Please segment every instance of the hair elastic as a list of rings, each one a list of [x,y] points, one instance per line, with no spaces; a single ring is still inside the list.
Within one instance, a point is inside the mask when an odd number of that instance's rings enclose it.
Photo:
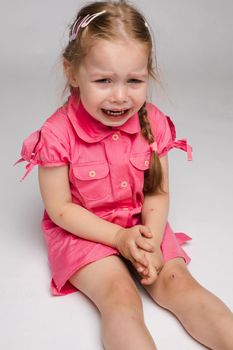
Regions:
[[[157,143],[155,140],[151,145],[150,143],[150,147],[152,151],[157,152],[158,150]]]
[[[90,15],[89,14],[87,15],[81,20],[81,19],[80,15],[73,25],[71,30],[70,33],[69,38],[69,42],[70,42],[76,39],[78,32],[80,28],[84,28],[88,26],[89,23],[97,17],[106,12],[106,10],[103,10],[103,11]]]

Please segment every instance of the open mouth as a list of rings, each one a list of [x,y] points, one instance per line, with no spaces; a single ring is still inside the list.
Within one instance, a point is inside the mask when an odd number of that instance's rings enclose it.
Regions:
[[[102,109],[103,113],[108,116],[113,117],[119,117],[126,116],[129,111],[129,109],[121,110],[112,110]]]

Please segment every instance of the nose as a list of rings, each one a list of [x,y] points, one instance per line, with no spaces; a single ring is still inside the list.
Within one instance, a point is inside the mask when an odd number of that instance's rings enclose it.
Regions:
[[[117,84],[113,89],[112,93],[111,102],[112,102],[120,104],[127,102],[129,97],[128,96],[127,87],[125,85],[121,84]]]

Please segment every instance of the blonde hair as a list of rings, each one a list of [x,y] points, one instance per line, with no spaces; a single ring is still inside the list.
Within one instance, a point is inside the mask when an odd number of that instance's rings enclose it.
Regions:
[[[148,73],[154,80],[159,81],[157,70],[153,69],[153,61],[157,67],[155,54],[153,58],[153,43],[149,27],[143,15],[134,7],[123,0],[117,1],[102,1],[94,2],[82,8],[78,13],[70,29],[70,33],[78,18],[83,18],[88,15],[93,15],[100,12],[106,11],[89,23],[87,27],[79,30],[75,39],[70,41],[63,53],[63,58],[68,61],[73,69],[77,69],[84,58],[88,53],[90,49],[98,39],[102,39],[110,41],[128,38],[134,39],[145,45],[148,51]],[[149,169],[145,171],[144,182],[144,193],[147,194],[159,192],[164,192],[162,188],[162,167],[158,156],[156,152],[152,152],[152,155]],[[154,142],[154,138],[148,118],[145,102],[138,112],[142,133],[150,145]],[[69,86],[71,93],[74,88],[67,83],[65,89]]]

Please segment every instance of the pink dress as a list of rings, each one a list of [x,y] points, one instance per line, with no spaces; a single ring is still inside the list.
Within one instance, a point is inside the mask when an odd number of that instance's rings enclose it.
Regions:
[[[20,160],[16,163],[27,161],[25,177],[32,169],[36,165],[51,167],[65,165],[69,165],[69,179],[73,202],[84,207],[98,216],[104,219],[127,228],[141,223],[141,212],[143,201],[143,189],[144,171],[148,168],[152,150],[142,134],[137,113],[120,127],[108,127],[103,125],[90,116],[73,93],[65,104],[46,120],[42,127],[24,140]],[[41,225],[42,226],[48,250],[48,259],[52,274],[51,283],[51,291],[53,295],[63,295],[77,291],[68,281],[74,272],[92,262],[113,254],[120,255],[119,251],[109,246],[80,238],[70,233],[53,223],[45,210]],[[176,140],[175,128],[169,117],[165,116],[156,106],[148,103],[147,107],[148,115],[156,142],[159,157],[164,156],[171,149],[175,147],[186,151],[190,161],[192,156],[192,151],[186,140]],[[190,259],[180,245],[191,238],[182,233],[174,234],[167,222],[161,246],[165,261],[182,256],[187,263]]]

